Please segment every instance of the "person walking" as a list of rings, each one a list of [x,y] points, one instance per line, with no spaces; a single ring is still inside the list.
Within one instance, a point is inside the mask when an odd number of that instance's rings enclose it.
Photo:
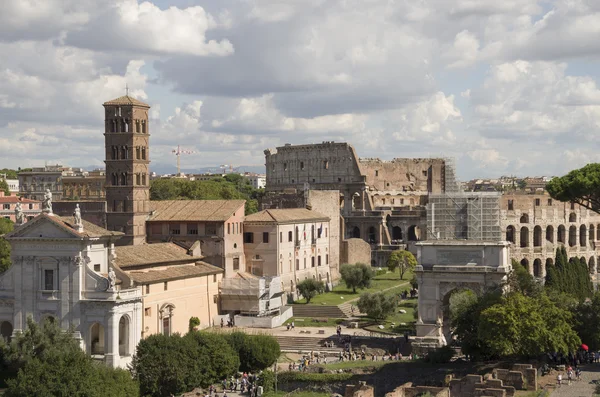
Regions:
[[[557,386],[560,387],[562,382],[562,374],[560,373],[558,373],[557,378]]]

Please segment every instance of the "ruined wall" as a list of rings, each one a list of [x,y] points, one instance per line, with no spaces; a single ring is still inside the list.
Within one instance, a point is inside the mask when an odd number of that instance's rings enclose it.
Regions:
[[[384,161],[377,159],[366,158],[359,160],[360,173],[366,176],[366,183],[371,189],[379,191],[394,191],[405,192],[414,191],[419,192],[442,193],[444,190],[444,168],[445,162],[443,159],[427,158],[399,158],[388,161]]]
[[[484,381],[482,376],[478,375],[468,375],[460,379],[454,379],[450,381],[449,390],[450,388],[450,396],[455,397],[481,397],[485,396],[490,397],[511,397],[515,395],[515,387],[503,385],[502,381],[498,379],[489,379]]]
[[[500,217],[502,234],[506,240],[513,243],[512,257],[528,268],[531,274],[537,277],[546,277],[546,266],[554,261],[556,248],[564,244],[569,258],[574,257],[586,260],[593,281],[597,273],[598,251],[599,242],[598,231],[600,227],[600,215],[576,204],[556,201],[546,194],[512,194],[503,194],[500,203],[501,212]]]
[[[342,241],[340,255],[340,264],[344,264],[349,263],[349,264],[360,263],[371,264],[371,248],[369,244],[363,240],[359,238],[353,238]]]
[[[327,216],[330,218],[329,231],[329,244],[330,250],[329,255],[329,264],[333,281],[339,279],[340,253],[340,246],[342,238],[340,230],[343,220],[340,214],[339,197],[340,195],[338,190],[330,191],[309,190],[308,194],[307,207],[314,211]]]
[[[313,189],[324,189],[328,190],[337,189],[346,184],[364,184],[364,179],[361,175],[356,154],[352,146],[346,143],[324,142],[320,144],[298,145],[286,145],[278,148],[265,150],[266,170],[266,191],[281,190],[292,187],[302,189],[304,183],[309,183]]]
[[[356,385],[346,385],[344,397],[374,397],[374,388],[368,385],[364,382],[360,382]]]
[[[415,386],[412,386],[412,382],[408,382],[398,387],[391,392],[385,394],[385,397],[418,397],[424,394],[429,393],[433,397],[450,397],[450,392],[448,388],[444,387]]]

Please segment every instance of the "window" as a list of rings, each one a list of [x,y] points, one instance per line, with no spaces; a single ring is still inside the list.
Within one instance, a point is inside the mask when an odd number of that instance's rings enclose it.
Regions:
[[[101,268],[101,265],[99,264],[94,264],[94,271],[96,272],[100,272]]]
[[[304,170],[304,162],[300,162],[300,166],[301,170]]]
[[[146,284],[145,289],[145,293],[148,294],[150,293],[150,285],[148,284]]]
[[[198,225],[196,224],[187,224],[187,234],[190,235],[198,235]]]
[[[138,172],[136,175],[136,185],[140,185],[141,183],[141,176]]]
[[[280,239],[279,238],[280,242],[281,244],[283,239],[283,234],[284,233],[280,232],[280,237],[279,235]]]
[[[146,160],[146,149],[147,148],[143,147],[141,149],[141,158],[144,160]]]
[[[240,262],[239,257],[234,257],[233,260],[233,270],[239,270],[240,264]]]
[[[328,228],[325,228],[325,237],[328,237]]]
[[[514,210],[514,201],[512,200],[508,200],[508,210]]]
[[[180,235],[180,225],[171,225],[170,232],[171,235]]]
[[[294,232],[290,231],[288,233],[288,242],[292,242],[293,240],[293,233]]]
[[[164,291],[167,291],[168,289],[168,282],[164,282]]]
[[[288,170],[287,169],[287,163],[284,163],[283,168],[284,166],[284,171]]]
[[[394,205],[395,204],[395,200],[393,197],[391,200],[391,204]]]
[[[145,186],[146,186],[147,182],[146,181],[146,175],[144,172],[142,175],[142,185]]]
[[[307,267],[307,261],[305,257],[304,259],[304,269],[308,268]]]
[[[540,206],[540,201],[542,201],[538,198],[536,198],[535,201],[535,206]]]
[[[570,206],[571,210],[574,210],[575,208],[575,203],[573,202],[571,202]]]
[[[152,316],[151,315],[151,308],[145,308],[144,311],[146,317]]]
[[[329,169],[329,164],[328,160],[324,160],[323,165],[324,165],[324,169]]]
[[[548,199],[547,201],[547,205],[550,206],[552,206],[552,199]]]
[[[315,257],[311,257],[311,267],[314,268],[315,266]]]
[[[319,267],[322,266],[322,262],[320,254],[318,257],[317,264]]]
[[[231,234],[231,224],[229,223],[227,223],[227,233],[228,235]]]
[[[254,238],[254,234],[251,232],[247,232],[245,233],[244,234],[244,243],[253,243]]]
[[[422,173],[422,175],[426,177],[428,175],[428,171],[427,170],[423,170]]]
[[[322,237],[322,233],[323,229],[322,226],[318,228],[317,231],[317,238],[321,238]]]
[[[269,233],[267,232],[263,232],[263,243],[269,243]]]
[[[3,209],[6,210],[10,210],[10,204],[3,204]]]
[[[299,259],[296,259],[296,270],[300,270],[300,264]]]
[[[330,264],[329,263],[329,256],[330,255],[326,254],[326,265]]]
[[[205,226],[205,230],[206,230],[205,234],[208,235],[216,235],[217,233],[217,227],[216,223],[207,223]]]
[[[213,283],[216,283],[217,281],[217,274],[213,274]]]
[[[44,290],[48,291],[56,289],[54,287],[54,270],[46,269],[44,271],[44,282],[43,287],[44,285]]]

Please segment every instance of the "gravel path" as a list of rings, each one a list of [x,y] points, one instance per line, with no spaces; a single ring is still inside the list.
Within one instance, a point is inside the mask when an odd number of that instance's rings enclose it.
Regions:
[[[567,374],[563,373],[563,384],[555,389],[549,397],[592,397],[596,388],[596,384],[600,384],[600,364],[589,364],[581,367],[582,371],[581,380],[572,382],[570,386],[565,379]]]

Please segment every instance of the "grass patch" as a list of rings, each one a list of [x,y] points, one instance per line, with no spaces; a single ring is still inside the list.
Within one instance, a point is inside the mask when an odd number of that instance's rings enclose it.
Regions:
[[[287,372],[282,372],[278,374],[278,383],[282,384],[296,382],[322,383],[326,383],[341,382],[349,380],[354,375],[347,373],[336,374],[316,373],[307,373],[295,371],[291,371]]]
[[[300,391],[292,392],[279,391],[277,392],[272,391],[263,394],[264,397],[283,397],[289,394],[292,397],[329,397],[331,393],[323,393],[307,391],[302,391],[298,390]]]
[[[348,289],[341,279],[340,283],[334,287],[332,291],[317,295],[310,301],[309,305],[338,305],[349,301],[358,298],[361,293],[369,292],[371,293],[394,287],[409,289],[410,287],[409,282],[412,277],[412,272],[406,272],[402,281],[399,276],[399,271],[397,268],[395,272],[389,272],[375,276],[372,280],[371,287],[367,289],[357,290],[357,293],[353,293],[351,289]],[[306,299],[301,299],[295,302],[301,304],[306,303]],[[399,294],[403,289],[399,289],[393,293]]]
[[[400,302],[396,311],[394,314],[383,321],[378,321],[366,318],[358,323],[360,327],[368,331],[388,333],[401,334],[408,332],[412,333],[415,329],[416,320],[414,318],[414,313],[417,307],[417,298],[410,299]],[[383,325],[386,327],[382,330],[378,328],[379,325]],[[406,310],[406,313],[400,313],[401,308],[402,309]],[[406,325],[401,325],[401,323],[406,323]]]
[[[318,319],[308,318],[292,317],[286,321],[283,325],[291,324],[293,320],[295,327],[335,327],[340,324],[344,323],[344,319],[336,319],[328,318]]]

